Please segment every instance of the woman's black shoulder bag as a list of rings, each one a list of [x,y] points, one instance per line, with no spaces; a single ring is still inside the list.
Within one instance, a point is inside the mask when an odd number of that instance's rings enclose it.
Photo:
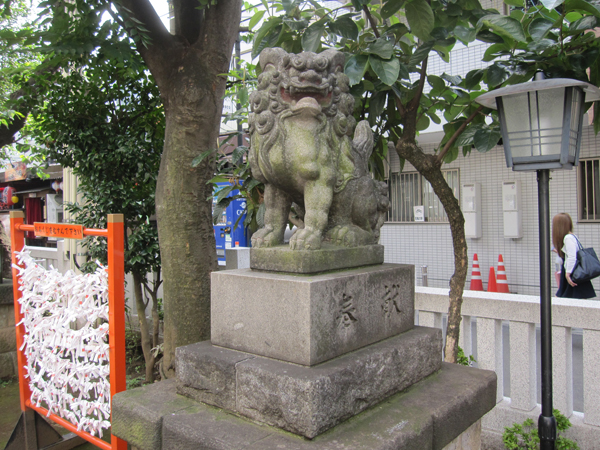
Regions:
[[[579,248],[577,254],[576,262],[570,278],[576,283],[584,282],[600,276],[600,262],[593,248],[588,248],[584,249],[578,239],[577,240]]]

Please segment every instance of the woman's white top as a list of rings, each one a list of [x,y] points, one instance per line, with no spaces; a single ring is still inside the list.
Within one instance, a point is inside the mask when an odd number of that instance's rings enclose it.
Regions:
[[[578,241],[574,234],[570,233],[564,236],[562,251],[565,255],[565,260],[564,265],[566,273],[571,274],[575,265],[577,252],[579,248]]]

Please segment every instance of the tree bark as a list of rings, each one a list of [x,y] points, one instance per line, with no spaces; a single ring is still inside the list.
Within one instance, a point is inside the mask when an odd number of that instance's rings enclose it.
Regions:
[[[241,0],[221,0],[196,14],[176,18],[177,29],[181,34],[174,36],[167,34],[147,0],[124,0],[120,3],[130,10],[150,32],[151,46],[137,46],[158,85],[165,106],[166,120],[165,141],[157,183],[156,207],[163,276],[164,308],[164,348],[163,371],[169,377],[174,376],[174,348],[210,338],[210,273],[217,268],[214,233],[212,225],[212,187],[206,183],[214,176],[215,163],[208,160],[192,169],[192,160],[201,153],[217,146],[226,80],[221,74],[228,72],[233,46],[238,33],[241,11]],[[198,6],[197,0],[178,0],[176,11],[180,14]]]
[[[133,274],[134,293],[139,325],[140,327],[142,348],[145,364],[145,383],[152,383],[154,380],[154,374],[153,376],[155,359],[152,352],[152,344],[149,326],[146,314],[146,305],[144,301],[142,287],[142,276],[134,272]]]
[[[451,278],[450,283],[448,318],[444,358],[446,362],[457,363],[458,343],[460,331],[460,324],[462,319],[461,310],[463,299],[463,292],[468,270],[468,257],[464,226],[464,218],[459,203],[445,179],[441,170],[442,162],[437,159],[435,155],[427,155],[413,142],[399,140],[396,146],[397,154],[411,163],[429,182],[443,206],[449,221],[453,242],[455,271]]]

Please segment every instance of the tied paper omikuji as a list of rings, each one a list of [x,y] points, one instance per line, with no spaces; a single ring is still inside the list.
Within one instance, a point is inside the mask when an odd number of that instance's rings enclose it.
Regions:
[[[22,292],[20,302],[23,319],[18,325],[23,324],[25,329],[24,340],[21,351],[26,347],[27,364],[26,368],[32,402],[65,419],[76,425],[78,430],[102,437],[103,429],[110,428],[110,404],[108,324],[109,315],[108,300],[108,275],[105,267],[99,264],[94,273],[78,275],[69,270],[64,275],[52,267],[48,270],[34,261],[28,251],[16,252],[17,259],[24,267],[13,265],[19,272],[20,288]]]

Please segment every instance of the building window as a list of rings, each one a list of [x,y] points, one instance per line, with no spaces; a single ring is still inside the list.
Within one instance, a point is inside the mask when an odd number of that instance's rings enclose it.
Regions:
[[[388,216],[388,222],[415,222],[414,206],[424,206],[424,222],[448,222],[447,216],[442,205],[429,182],[417,172],[410,172],[408,173],[392,173],[388,181],[391,206]],[[459,198],[459,169],[443,170],[444,177],[452,190],[456,198]]]
[[[600,159],[579,160],[578,173],[579,205],[578,211],[579,213],[579,221],[600,221]]]

